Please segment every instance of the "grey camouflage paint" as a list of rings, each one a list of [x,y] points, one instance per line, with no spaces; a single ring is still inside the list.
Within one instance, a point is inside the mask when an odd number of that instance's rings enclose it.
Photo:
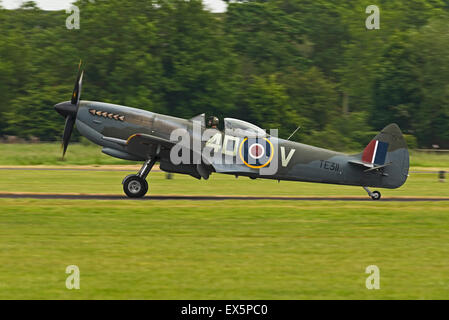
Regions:
[[[264,178],[268,179],[300,181],[346,185],[387,188],[397,188],[404,184],[408,176],[409,164],[409,156],[406,143],[399,128],[395,123],[387,126],[374,138],[389,144],[386,161],[391,164],[381,169],[365,172],[366,168],[349,162],[353,160],[361,160],[362,154],[348,155],[295,142],[279,139],[275,147],[275,153],[280,154],[280,148],[284,147],[287,155],[292,149],[296,150],[286,167],[282,167],[281,157],[277,156],[278,171],[272,175],[259,175],[259,169],[249,168],[242,164],[228,165],[200,164],[175,165],[171,163],[169,153],[170,146],[147,138],[138,137],[130,139],[134,134],[144,134],[169,141],[172,130],[180,128],[192,132],[193,122],[189,120],[158,114],[143,110],[105,103],[88,101],[81,101],[77,115],[76,126],[81,134],[93,142],[103,147],[103,152],[112,156],[129,160],[144,161],[157,155],[162,170],[181,173],[189,174],[198,179],[202,177],[207,179],[211,172],[217,172],[239,176],[248,176],[252,178]],[[97,110],[108,113],[124,116],[123,121],[108,117],[93,115],[88,110]],[[130,138],[129,144],[125,143]]]

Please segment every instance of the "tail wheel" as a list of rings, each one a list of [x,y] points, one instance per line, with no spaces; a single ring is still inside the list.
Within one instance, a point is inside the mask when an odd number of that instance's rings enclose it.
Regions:
[[[374,200],[380,200],[381,198],[381,193],[378,191],[373,191],[372,194],[371,198]]]
[[[140,198],[144,196],[147,192],[148,190],[148,184],[146,180],[136,175],[131,175],[126,178],[123,182],[123,188],[126,195],[131,198]]]

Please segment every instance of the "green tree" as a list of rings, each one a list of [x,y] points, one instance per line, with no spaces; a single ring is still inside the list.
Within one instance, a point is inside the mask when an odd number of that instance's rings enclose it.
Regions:
[[[419,83],[422,91],[422,98],[418,104],[414,114],[413,122],[419,144],[426,146],[437,144],[444,148],[449,148],[449,26],[447,22],[449,18],[447,15],[445,18],[431,20],[429,24],[423,27],[413,41],[416,55],[418,56],[418,72],[419,76],[415,81]]]
[[[68,98],[72,89],[78,62],[81,58],[87,63],[82,99],[111,102],[187,118],[203,112],[211,114],[241,118],[269,128],[281,128],[281,136],[286,137],[300,124],[302,129],[295,139],[320,145],[343,143],[355,148],[375,131],[390,122],[398,122],[404,131],[417,136],[419,145],[427,146],[431,144],[448,145],[448,34],[447,25],[449,8],[447,0],[381,0],[378,4],[381,14],[380,30],[367,31],[365,25],[365,8],[373,3],[368,0],[350,0],[337,4],[332,0],[258,0],[230,2],[227,14],[214,14],[205,10],[201,0],[101,1],[78,0],[74,3],[81,8],[81,30],[68,30],[65,23],[68,16],[65,11],[53,12],[43,11],[30,1],[17,10],[0,10],[0,134],[36,135],[44,139],[59,138],[63,120],[53,111],[52,105]]]
[[[249,113],[245,118],[266,130],[275,129],[279,129],[279,137],[284,138],[295,129],[299,118],[295,111],[288,105],[288,96],[284,87],[277,82],[276,75],[271,75],[267,77],[254,76],[252,82],[247,88],[245,97],[243,100]]]
[[[24,138],[29,138],[32,136],[38,137],[46,141],[50,141],[59,140],[63,132],[64,122],[62,117],[54,111],[53,105],[57,102],[69,100],[72,86],[63,85],[59,86],[48,86],[32,89],[24,94],[19,96],[12,100],[10,109],[4,114],[8,124],[6,129],[8,133]]]
[[[280,8],[276,2],[246,2],[244,3],[232,3],[228,6],[228,10],[225,21],[227,33],[231,35],[234,39],[234,49],[239,55],[241,66],[241,71],[245,79],[249,79],[253,75],[268,74],[278,72],[287,67],[292,67],[302,69],[310,63],[307,54],[308,47],[305,41],[303,20],[297,19],[293,16],[289,15]]]
[[[410,132],[412,129],[412,123],[414,115],[414,110],[422,98],[422,94],[419,81],[415,81],[420,77],[420,72],[417,66],[418,62],[415,53],[416,48],[412,43],[412,38],[417,35],[412,32],[407,33],[399,33],[391,38],[383,54],[381,67],[378,68],[372,91],[373,108],[371,114],[371,123],[379,130],[388,123],[395,122],[404,130]]]
[[[221,116],[233,112],[237,85],[235,76],[236,66],[235,55],[232,51],[231,43],[224,32],[222,24],[218,17],[204,9],[201,1],[193,0],[188,2],[181,0],[161,1],[156,24],[158,28],[158,42],[157,51],[162,63],[163,78],[161,85],[161,93],[170,113],[177,116],[190,117],[206,111]]]
[[[295,112],[301,116],[302,123],[301,124],[303,134],[315,130],[323,130],[332,119],[340,114],[339,98],[335,84],[328,80],[318,68],[313,67],[305,72],[299,72],[294,70],[280,78],[285,87],[289,98],[288,102],[292,107]]]

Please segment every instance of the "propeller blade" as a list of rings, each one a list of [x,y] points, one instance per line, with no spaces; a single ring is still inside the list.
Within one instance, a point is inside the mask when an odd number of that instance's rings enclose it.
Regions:
[[[63,102],[55,105],[55,110],[60,114],[65,117],[66,120],[62,140],[62,145],[63,153],[62,157],[63,159],[67,150],[76,120],[77,113],[79,106],[82,87],[82,83],[84,74],[84,70],[82,70],[82,61],[80,61],[78,71],[77,77],[74,89],[72,94],[71,101]]]
[[[62,157],[64,158],[70,139],[74,126],[76,118],[70,115],[66,117],[66,121],[63,136],[63,144],[62,142],[63,153]]]
[[[77,78],[74,89],[72,95],[71,102],[73,105],[77,105],[79,101],[80,95],[80,90],[83,74],[85,72],[81,71],[82,61],[80,61],[78,71]]]
[[[84,69],[81,73],[80,79],[78,83],[78,95],[77,106],[79,103],[82,91],[82,86],[84,73]]]

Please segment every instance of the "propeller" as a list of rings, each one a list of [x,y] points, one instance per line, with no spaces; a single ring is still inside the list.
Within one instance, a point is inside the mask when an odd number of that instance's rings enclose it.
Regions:
[[[82,64],[82,61],[80,61],[77,77],[71,100],[72,101],[63,102],[55,105],[55,110],[60,114],[66,119],[65,126],[62,139],[62,145],[63,153],[62,157],[64,158],[70,139],[74,126],[76,119],[77,112],[79,107],[84,72],[81,68]]]

